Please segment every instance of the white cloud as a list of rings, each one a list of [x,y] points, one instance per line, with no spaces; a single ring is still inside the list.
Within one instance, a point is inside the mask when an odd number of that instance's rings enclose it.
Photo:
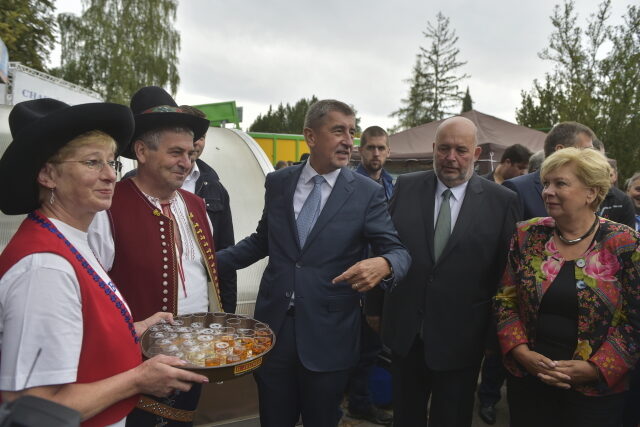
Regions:
[[[237,0],[224,3],[218,0],[186,0],[179,3],[177,25],[182,37],[179,69],[182,81],[177,96],[181,103],[204,103],[234,100],[244,108],[244,127],[248,127],[258,114],[266,112],[269,104],[292,103],[303,97],[338,98],[354,105],[362,119],[362,126],[377,124],[389,127],[396,121],[387,116],[399,107],[409,88],[403,81],[409,77],[419,46],[428,44],[422,35],[428,21],[434,22],[438,11],[449,17],[459,37],[460,59],[467,61],[464,71],[472,76],[463,86],[469,85],[477,110],[511,121],[515,121],[515,110],[520,102],[520,91],[529,89],[534,78],[541,78],[551,65],[536,56],[547,44],[552,28],[549,18],[558,0],[495,0],[488,2],[473,0],[397,0],[393,2],[378,0],[326,0],[322,2],[307,0]],[[576,5],[580,23],[597,8],[599,0],[582,0]],[[80,12],[80,0],[57,0],[59,11]],[[611,23],[619,23],[628,3],[614,2]]]

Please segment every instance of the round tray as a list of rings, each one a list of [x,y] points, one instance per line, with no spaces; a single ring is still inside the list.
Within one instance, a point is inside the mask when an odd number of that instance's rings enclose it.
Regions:
[[[272,341],[271,346],[261,353],[235,363],[226,364],[218,366],[205,367],[189,364],[180,368],[192,371],[205,376],[212,382],[219,382],[236,378],[250,373],[261,366],[265,357],[271,350],[274,346],[276,342],[276,336],[269,327]],[[222,323],[225,327],[230,319],[239,319],[240,322],[237,328],[253,329],[256,323],[260,323],[257,320],[241,315],[226,313],[207,313],[203,324],[208,325],[212,323]],[[153,328],[149,328],[141,335],[141,346],[143,355],[147,358],[154,356],[148,351],[154,340],[150,336]],[[181,320],[185,322],[184,326],[189,326],[192,320],[190,315],[176,316],[175,320]]]

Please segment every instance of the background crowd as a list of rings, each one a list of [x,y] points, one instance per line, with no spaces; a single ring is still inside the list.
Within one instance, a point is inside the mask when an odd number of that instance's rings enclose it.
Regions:
[[[631,176],[624,192],[616,188],[615,162],[607,159],[604,146],[589,128],[577,122],[561,122],[548,131],[542,155],[517,144],[506,150],[498,166],[484,178],[474,168],[481,151],[474,122],[459,116],[442,121],[433,142],[433,170],[400,175],[395,182],[383,168],[391,149],[386,131],[374,125],[361,135],[361,164],[354,170],[349,167],[356,129],[355,110],[339,100],[320,100],[308,108],[303,133],[311,155],[301,163],[282,167],[265,178],[265,206],[255,232],[235,243],[228,194],[215,171],[200,158],[210,122],[196,109],[179,105],[160,87],[145,87],[133,94],[129,107],[106,103],[71,106],[48,98],[16,104],[9,119],[13,140],[0,161],[0,209],[7,214],[29,214],[0,257],[0,328],[2,336],[0,387],[4,401],[30,394],[78,409],[86,426],[192,426],[204,377],[182,369],[182,359],[164,354],[142,362],[138,337],[151,325],[187,313],[236,310],[236,271],[269,256],[257,295],[254,318],[270,325],[277,335],[277,343],[256,373],[261,426],[294,427],[300,418],[306,427],[335,427],[342,417],[341,402],[347,393],[349,415],[385,426],[471,426],[476,390],[483,421],[496,423],[496,406],[505,379],[511,426],[637,426],[638,364],[640,345],[640,172]],[[366,380],[383,347],[390,354],[394,416],[374,406]],[[117,182],[118,155],[137,160],[137,169]]]

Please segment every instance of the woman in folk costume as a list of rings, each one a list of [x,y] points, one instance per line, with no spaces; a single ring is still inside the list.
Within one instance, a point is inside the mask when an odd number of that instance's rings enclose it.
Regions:
[[[141,392],[165,397],[176,390],[187,391],[193,382],[208,382],[205,377],[177,368],[184,363],[178,358],[160,355],[142,363],[139,336],[149,325],[161,320],[171,321],[171,314],[156,314],[143,321],[134,323],[126,303],[88,246],[87,229],[95,214],[110,207],[119,163],[115,158],[117,151],[130,141],[134,125],[130,108],[115,104],[99,103],[70,106],[54,99],[40,99],[17,104],[8,118],[13,139],[0,161],[0,208],[6,215],[29,214],[0,256],[0,388],[3,400],[9,401],[26,394],[38,396],[70,407],[82,413],[83,426],[124,425],[127,414],[133,409]]]

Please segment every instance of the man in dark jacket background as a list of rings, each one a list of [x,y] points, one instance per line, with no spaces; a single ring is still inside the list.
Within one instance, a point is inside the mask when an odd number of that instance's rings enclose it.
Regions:
[[[635,209],[631,200],[628,195],[617,187],[617,165],[616,160],[608,158],[612,170],[611,181],[612,185],[601,205],[598,211],[598,215],[616,222],[627,225],[632,228],[635,228]],[[593,143],[594,148],[598,149],[602,154],[606,156],[604,144],[598,138],[594,138]]]
[[[485,178],[498,184],[502,184],[505,180],[524,175],[527,171],[529,160],[532,154],[526,147],[520,144],[515,144],[506,148],[496,169],[483,176]]]
[[[384,292],[380,287],[375,287],[366,293],[369,303],[365,310],[367,315],[361,326],[361,351],[359,363],[351,371],[347,390],[348,398],[347,403],[349,417],[366,420],[378,425],[391,425],[393,421],[392,416],[374,405],[368,381],[382,347],[380,336],[380,326]],[[370,126],[361,133],[359,150],[361,161],[355,172],[372,179],[384,188],[387,202],[391,199],[393,192],[393,178],[384,168],[385,163],[390,154],[390,150],[388,133],[382,128],[378,126]]]

